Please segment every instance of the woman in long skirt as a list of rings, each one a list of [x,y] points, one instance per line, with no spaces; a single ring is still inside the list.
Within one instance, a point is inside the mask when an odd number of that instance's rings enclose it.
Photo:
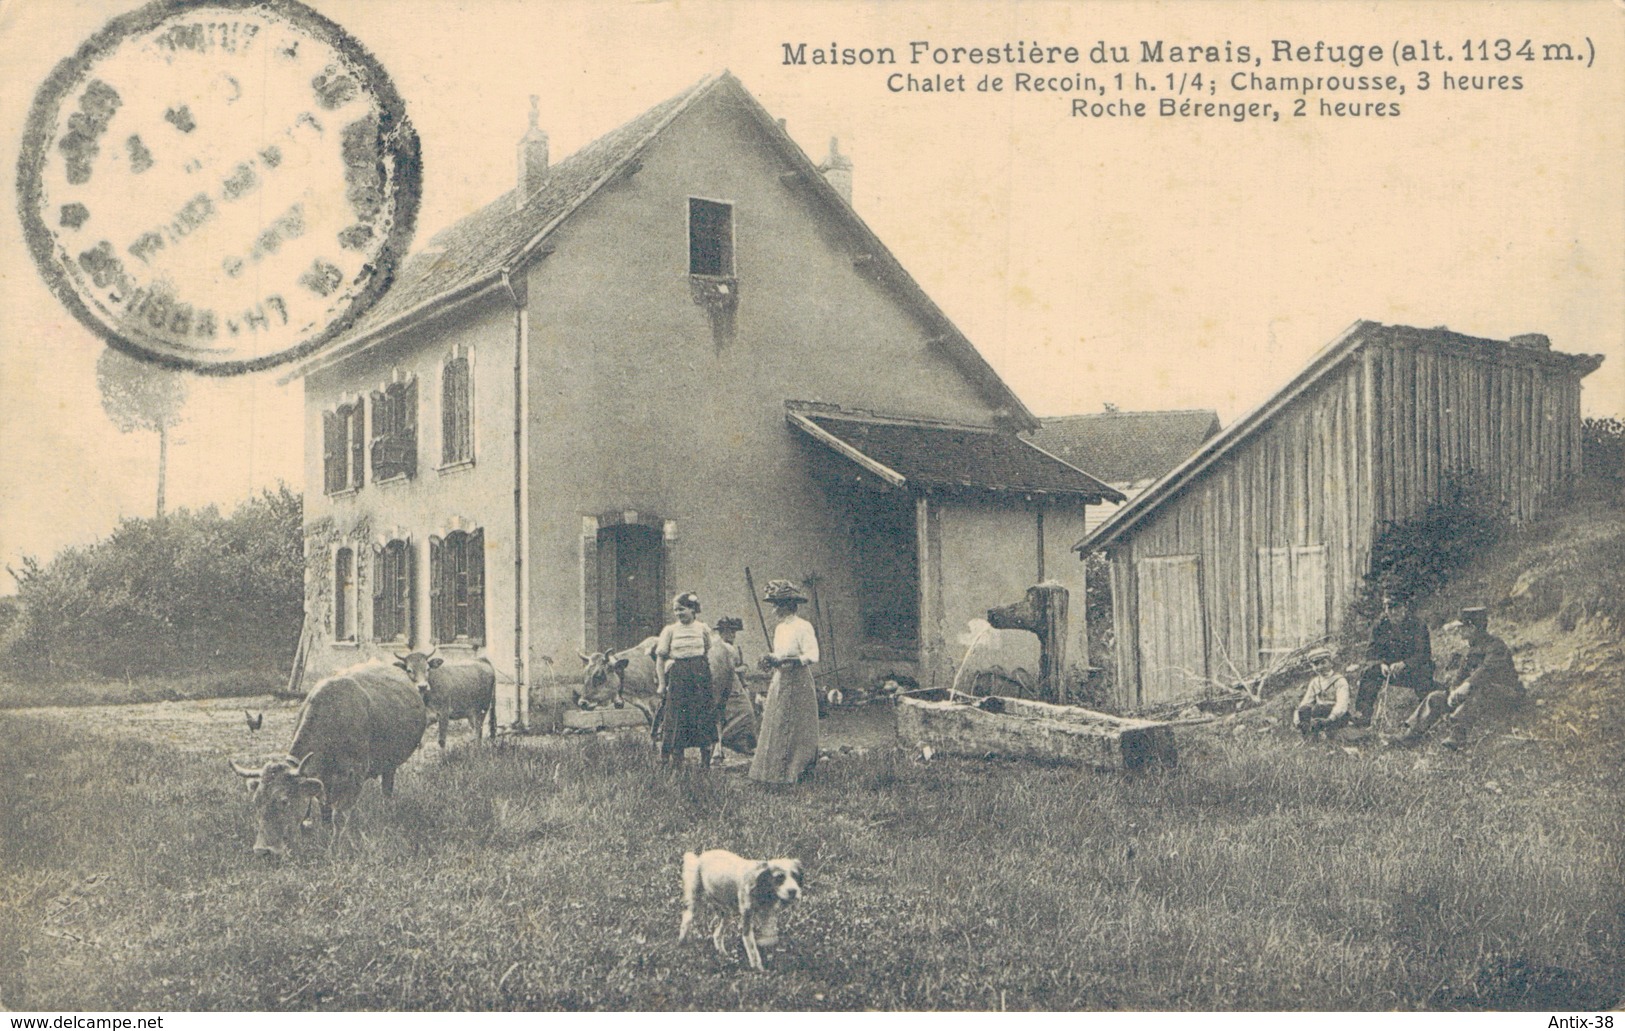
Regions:
[[[798,606],[808,600],[790,580],[775,580],[767,584],[763,600],[773,604],[777,618],[772,653],[762,658],[761,667],[774,671],[763,712],[760,733],[748,776],[762,783],[792,784],[811,776],[818,754],[818,708],[811,668],[820,658],[814,626],[797,615]]]
[[[661,754],[667,761],[680,766],[686,748],[699,748],[702,767],[709,767],[717,732],[708,653],[713,643],[712,631],[698,619],[701,603],[693,592],[683,592],[673,602],[674,621],[663,629],[655,649],[657,688],[662,697]]]

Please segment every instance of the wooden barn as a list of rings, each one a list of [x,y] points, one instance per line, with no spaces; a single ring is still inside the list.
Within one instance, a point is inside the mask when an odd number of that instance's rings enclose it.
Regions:
[[[1277,394],[1214,438],[1074,546],[1081,556],[1105,548],[1110,560],[1117,652],[1119,705],[1135,708],[1197,695],[1211,682],[1227,684],[1268,666],[1272,659],[1333,632],[1367,570],[1374,538],[1385,523],[1407,519],[1429,504],[1452,471],[1486,476],[1508,499],[1514,520],[1532,519],[1562,494],[1581,469],[1581,379],[1600,365],[1601,356],[1554,353],[1546,336],[1531,333],[1504,341],[1361,321],[1324,349]]]

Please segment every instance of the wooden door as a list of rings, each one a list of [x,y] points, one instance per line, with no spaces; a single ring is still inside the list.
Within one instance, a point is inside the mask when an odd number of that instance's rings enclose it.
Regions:
[[[1197,695],[1205,688],[1208,670],[1205,615],[1201,599],[1198,556],[1192,555],[1145,558],[1136,563],[1138,590],[1138,633],[1140,680],[1139,704],[1144,705]]]
[[[663,538],[660,528],[638,524],[623,524],[604,528],[598,534],[599,582],[599,647],[607,652],[633,646],[649,636],[658,634],[665,622],[666,602],[662,580],[663,558]]]

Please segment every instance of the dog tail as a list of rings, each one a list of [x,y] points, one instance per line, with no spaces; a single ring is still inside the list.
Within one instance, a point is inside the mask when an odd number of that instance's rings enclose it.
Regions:
[[[691,851],[684,854],[682,862],[682,878],[685,902],[692,902],[696,897],[699,886],[699,870],[700,866],[699,857],[697,853]]]

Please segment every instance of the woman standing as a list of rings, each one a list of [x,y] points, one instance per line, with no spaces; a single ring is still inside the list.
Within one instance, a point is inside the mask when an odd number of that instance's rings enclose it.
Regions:
[[[789,785],[811,776],[818,754],[818,705],[810,667],[819,660],[819,649],[814,626],[797,615],[797,607],[807,600],[796,585],[786,580],[769,581],[762,598],[774,606],[777,621],[773,638],[773,651],[761,659],[761,668],[774,671],[763,712],[761,728],[749,775],[753,781]]]
[[[676,620],[663,628],[655,648],[657,689],[662,698],[661,754],[674,765],[681,765],[686,748],[699,748],[702,767],[709,767],[717,730],[708,654],[713,642],[712,630],[699,620],[700,602],[694,592],[685,592],[674,598],[673,609]]]

